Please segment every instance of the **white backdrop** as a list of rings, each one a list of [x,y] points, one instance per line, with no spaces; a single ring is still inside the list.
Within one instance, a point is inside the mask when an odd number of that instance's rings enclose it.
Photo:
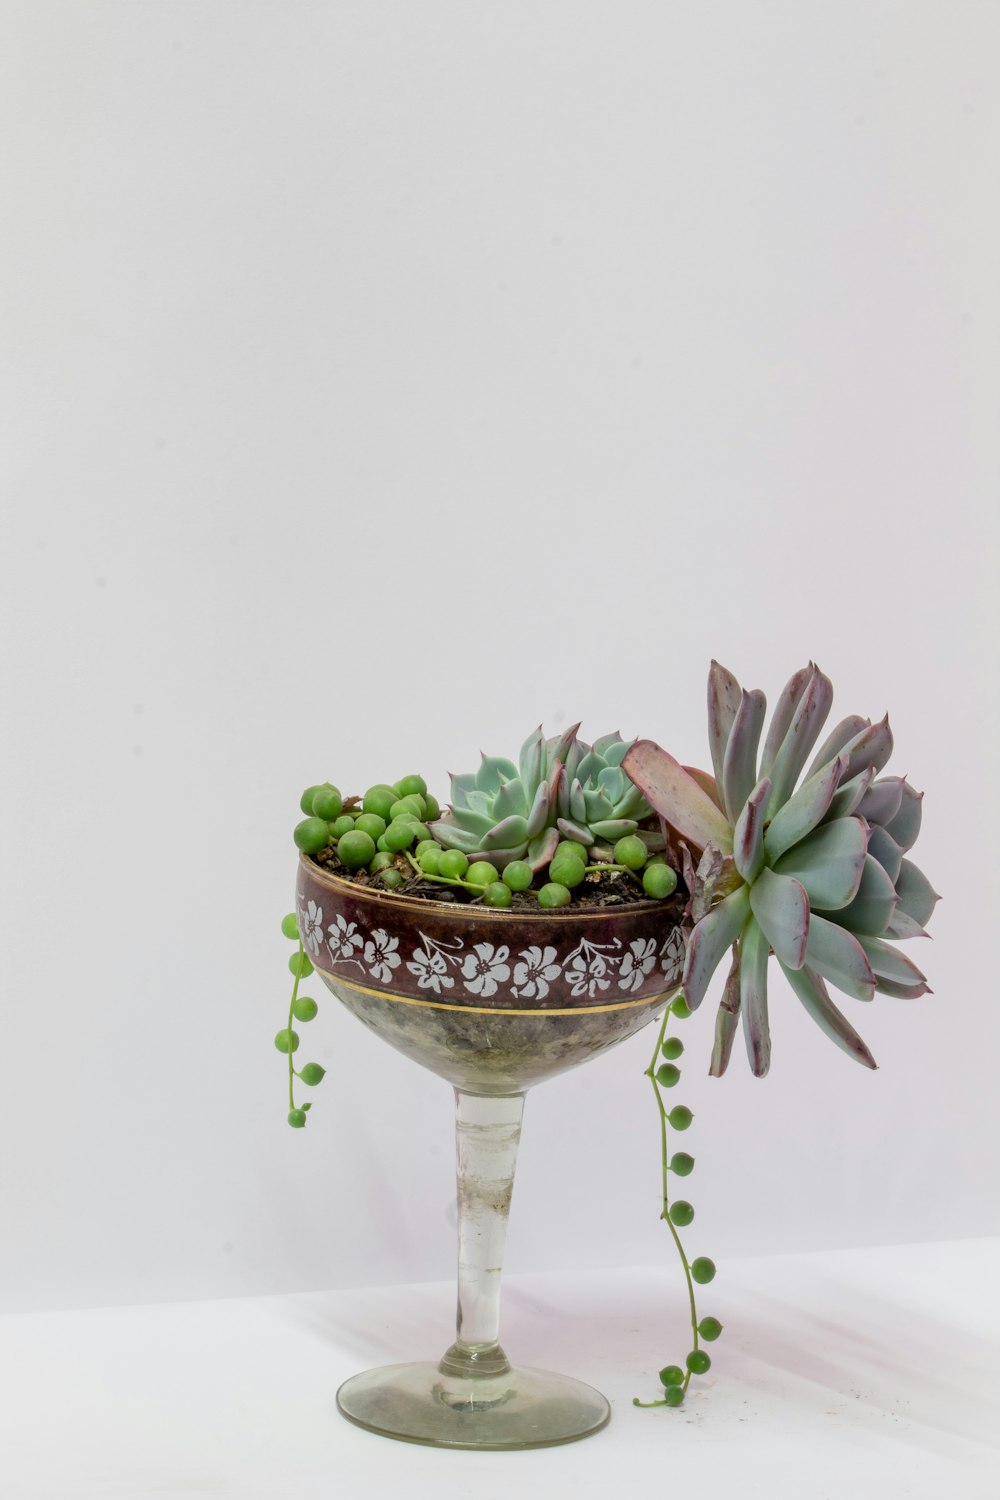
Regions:
[[[271,1043],[288,1005],[287,952],[277,924],[293,898],[296,804],[301,785],[328,777],[347,790],[419,769],[438,791],[482,749],[511,754],[536,722],[657,737],[684,760],[705,763],[704,680],[711,655],[772,696],[810,655],[834,678],[838,712],[891,713],[898,748],[891,767],[927,791],[919,859],[945,896],[920,955],[935,995],[851,1010],[882,1066],[870,1075],[833,1049],[775,977],[772,1076],[750,1079],[739,1047],[726,1080],[706,1078],[715,1002],[690,1021],[682,1098],[694,1108],[691,1253],[733,1254],[995,1233],[997,709],[998,291],[996,6],[974,3],[704,4],[9,3],[0,18],[3,239],[3,1044],[0,1050],[0,1301],[5,1309],[180,1298],[448,1276],[454,1253],[450,1090],[380,1044],[328,998],[308,1040],[328,1071],[306,1132],[286,1127],[283,1063]],[[667,1260],[657,1201],[658,1146],[643,1037],[530,1098],[508,1253],[511,1270]]]

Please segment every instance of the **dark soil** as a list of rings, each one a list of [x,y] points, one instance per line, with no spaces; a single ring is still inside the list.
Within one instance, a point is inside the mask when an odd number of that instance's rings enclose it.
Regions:
[[[460,887],[438,883],[417,873],[404,855],[397,855],[393,864],[404,877],[404,884],[394,891],[386,890],[381,881],[364,869],[351,872],[343,866],[331,845],[312,856],[318,866],[363,888],[375,890],[386,896],[403,896],[462,905],[482,905],[481,898]],[[550,914],[557,917],[562,912],[616,908],[651,901],[642,888],[640,879],[622,871],[588,874],[582,885],[574,889],[571,906],[552,910]],[[512,893],[512,905],[503,911],[540,911],[535,894],[529,892]],[[666,911],[676,906],[679,915],[688,895],[681,880],[676,893],[660,903]]]

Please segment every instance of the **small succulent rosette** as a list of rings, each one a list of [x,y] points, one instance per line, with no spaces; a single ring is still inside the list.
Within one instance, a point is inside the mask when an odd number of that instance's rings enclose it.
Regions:
[[[451,806],[443,818],[430,824],[430,832],[445,848],[458,849],[472,861],[487,860],[499,869],[516,860],[527,860],[536,871],[550,863],[561,838],[575,840],[589,848],[638,832],[640,820],[652,818],[652,810],[633,781],[623,771],[622,762],[632,745],[617,733],[602,736],[592,746],[577,738],[578,723],[561,735],[546,740],[540,726],[523,744],[517,765],[505,758],[483,756],[477,772],[451,776]],[[662,840],[653,834],[643,837],[648,848],[662,847]]]
[[[893,740],[887,717],[876,723],[854,715],[842,719],[812,755],[833,703],[831,681],[812,663],[796,672],[784,688],[763,737],[767,701],[760,690],[744,691],[731,673],[713,661],[708,680],[709,738],[714,775],[682,765],[651,740],[635,742],[623,757],[621,766],[662,819],[669,846],[680,851],[691,895],[690,916],[694,922],[682,983],[691,1009],[700,1006],[714,971],[731,949],[732,960],[718,1014],[711,1073],[724,1073],[741,1016],[752,1072],[763,1077],[770,1062],[767,975],[771,952],[808,1013],[838,1046],[871,1069],[877,1066],[868,1047],[831,999],[828,984],[859,1000],[870,1001],[876,992],[910,999],[929,992],[924,975],[897,944],[922,935],[938,898],[924,873],[907,857],[920,829],[922,796],[901,776],[879,776],[891,756]]]

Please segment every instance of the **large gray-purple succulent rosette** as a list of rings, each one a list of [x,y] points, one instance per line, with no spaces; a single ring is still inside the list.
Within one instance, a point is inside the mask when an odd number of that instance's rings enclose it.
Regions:
[[[730,949],[733,955],[718,1014],[711,1073],[724,1073],[741,1016],[752,1072],[763,1077],[770,1062],[767,979],[772,951],[796,996],[825,1033],[848,1054],[872,1069],[877,1065],[864,1041],[831,999],[828,985],[864,1002],[878,993],[913,999],[929,991],[923,974],[897,944],[922,935],[938,898],[923,872],[907,857],[920,830],[922,796],[901,776],[882,776],[894,743],[887,718],[875,723],[855,715],[842,719],[815,750],[832,705],[832,684],[813,663],[796,672],[784,688],[763,737],[767,701],[760,690],[744,691],[730,672],[713,661],[708,682],[709,737],[714,775],[684,766],[651,740],[636,741],[621,761],[623,769],[663,821],[669,844],[681,851],[691,892],[692,932],[684,970],[683,993],[692,1010],[701,1004],[713,974]]]

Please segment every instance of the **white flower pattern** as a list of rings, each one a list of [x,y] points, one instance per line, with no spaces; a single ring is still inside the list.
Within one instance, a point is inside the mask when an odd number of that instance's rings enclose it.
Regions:
[[[643,981],[656,965],[657,959],[657,949],[655,940],[636,939],[632,941],[622,958],[619,970],[618,988],[625,991],[637,991],[642,985]]]
[[[591,948],[589,952],[575,952],[565,966],[565,977],[570,986],[572,996],[577,997],[585,994],[592,998],[599,992],[608,989],[610,982],[607,957]]]
[[[359,962],[355,955],[362,950],[364,943],[355,922],[348,923],[342,914],[338,914],[334,922],[327,929],[329,935],[327,945],[333,962],[344,961]]]
[[[316,902],[309,899],[304,910],[300,908],[298,915],[299,929],[305,945],[318,955],[323,936],[323,928],[324,916],[323,912]]]
[[[486,997],[494,995],[500,984],[509,980],[511,971],[508,963],[509,949],[505,944],[497,948],[487,943],[478,943],[473,946],[472,952],[467,954],[462,965],[462,974],[465,988],[468,992]]]
[[[364,958],[371,976],[381,983],[388,984],[392,983],[392,970],[400,966],[401,958],[397,950],[399,946],[399,939],[391,936],[383,929],[377,929],[372,932],[371,937],[364,947]]]
[[[440,996],[457,985],[451,970],[458,970],[465,993],[489,1000],[505,985],[515,999],[543,1002],[561,978],[574,999],[597,999],[615,983],[622,993],[636,996],[659,967],[664,985],[674,989],[680,981],[686,954],[686,935],[675,927],[658,948],[656,939],[632,939],[623,953],[620,940],[600,944],[584,939],[563,959],[555,946],[532,945],[520,951],[512,967],[509,946],[480,942],[467,949],[463,938],[432,938],[420,931],[421,946],[414,947],[408,960],[400,948],[400,938],[379,927],[366,933],[340,913],[326,928],[328,949],[333,964],[355,964],[379,983],[391,987],[401,966],[416,978],[419,988]],[[319,904],[299,890],[298,919],[304,945],[318,956],[323,942],[324,912]]]
[[[443,954],[433,944],[428,944],[427,949],[419,948],[414,950],[413,959],[406,964],[406,969],[416,977],[420,988],[429,989],[440,995],[441,990],[453,987],[454,979],[447,974],[447,963]]]
[[[535,999],[544,999],[548,993],[550,984],[560,976],[561,966],[556,962],[557,950],[549,945],[545,947],[531,946],[519,954],[521,962],[515,964],[513,976],[514,993],[518,998]]]
[[[680,928],[674,928],[664,942],[660,950],[660,964],[667,984],[674,984],[680,981],[684,968],[686,952],[686,937]]]

